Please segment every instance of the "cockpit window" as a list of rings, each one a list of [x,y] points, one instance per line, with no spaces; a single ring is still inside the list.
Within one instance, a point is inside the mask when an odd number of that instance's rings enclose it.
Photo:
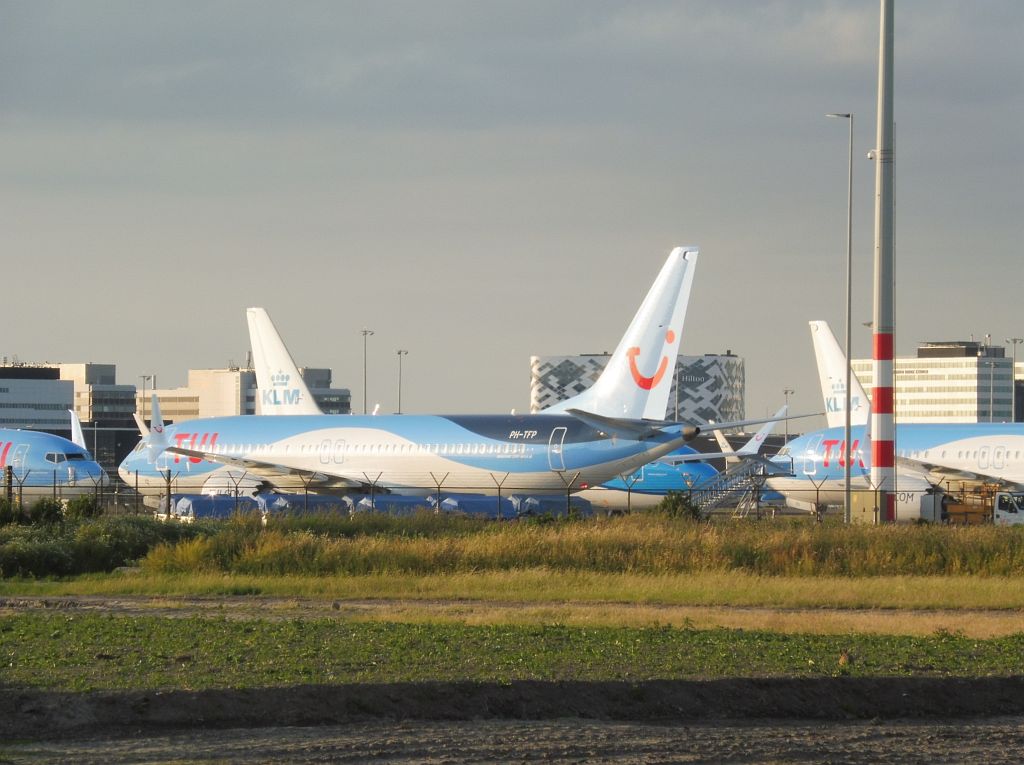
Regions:
[[[790,452],[789,446],[788,445],[781,448],[777,453],[778,456],[788,456]]]
[[[84,461],[89,459],[88,455],[83,453],[67,453],[64,455],[68,461]]]
[[[61,453],[49,452],[45,454],[46,461],[56,464],[66,461],[66,455]]]

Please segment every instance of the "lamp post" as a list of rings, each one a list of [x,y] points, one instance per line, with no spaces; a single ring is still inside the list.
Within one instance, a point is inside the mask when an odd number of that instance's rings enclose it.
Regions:
[[[398,349],[396,352],[398,359],[398,402],[397,413],[401,415],[402,409],[401,397],[402,391],[402,362],[403,356],[408,355],[408,350]]]
[[[790,388],[784,388],[783,392],[785,400],[785,404],[787,409],[787,417],[784,421],[785,434],[784,435],[784,446],[788,445],[789,438],[788,429],[788,417],[789,395],[795,393],[795,390]]]
[[[993,358],[988,361],[989,371],[989,421],[990,423],[994,421],[993,403],[993,388],[994,372],[995,362]]]
[[[678,366],[675,370],[674,379],[674,384],[675,403],[674,407],[675,413],[675,421],[679,423],[679,387],[680,383]]]
[[[360,331],[363,337],[363,368],[364,397],[363,415],[367,414],[367,338],[375,333],[373,331],[365,328]]]
[[[146,383],[149,381],[154,379],[155,375],[141,375],[139,376],[142,381],[142,396],[141,398],[142,408],[141,415],[144,422],[146,418]]]
[[[1024,338],[1015,337],[1013,338],[1008,338],[1004,341],[1012,345],[1011,387],[1011,422],[1016,422],[1016,365],[1017,345],[1024,342]]]
[[[848,183],[846,283],[845,353],[846,357],[844,445],[844,522],[851,523],[851,457],[850,453],[851,439],[851,381],[852,373],[851,350],[852,260],[852,180],[853,158],[853,113],[828,113],[826,117],[847,119],[849,128]]]

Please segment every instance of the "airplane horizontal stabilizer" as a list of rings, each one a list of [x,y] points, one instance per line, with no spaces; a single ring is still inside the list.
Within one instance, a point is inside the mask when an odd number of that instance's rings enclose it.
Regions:
[[[588,425],[604,432],[633,440],[644,440],[666,432],[668,426],[678,427],[680,423],[608,417],[576,409],[569,409],[566,413],[571,415]],[[698,434],[700,430],[689,426],[682,426],[681,433],[689,440]]]

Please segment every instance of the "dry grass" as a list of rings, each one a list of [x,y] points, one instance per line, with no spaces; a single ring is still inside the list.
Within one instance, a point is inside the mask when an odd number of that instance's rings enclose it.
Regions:
[[[406,534],[400,526],[370,533],[346,528],[344,518],[331,527],[262,529],[250,519],[233,521],[209,537],[155,547],[142,562],[149,571],[166,573],[208,571],[258,575],[296,575],[435,574],[542,569],[563,572],[623,573],[657,575],[719,571],[740,571],[769,576],[837,576],[972,575],[1007,576],[1024,575],[1024,528],[873,527],[796,524],[708,524],[647,514],[628,517],[548,524],[423,525],[414,519]]]
[[[907,576],[866,578],[758,576],[739,571],[657,575],[551,571],[545,568],[494,572],[419,575],[403,574],[370,574],[359,576],[258,576],[215,573],[165,574],[142,571],[128,574],[89,575],[67,580],[0,580],[0,596],[123,595],[168,596],[209,596],[256,595],[266,597],[330,600],[462,600],[497,603],[548,604],[572,603],[585,604],[618,603],[661,606],[722,606],[791,609],[810,608],[932,610],[1024,610],[1024,580],[1018,577],[938,576]]]
[[[733,607],[655,606],[649,605],[568,603],[545,605],[476,603],[420,603],[403,601],[398,603],[345,604],[342,609],[348,618],[363,621],[386,621],[406,623],[458,623],[470,625],[514,624],[519,625],[561,624],[574,627],[623,627],[638,628],[660,626],[699,629],[725,628],[769,631],[790,634],[864,634],[928,636],[943,631],[982,639],[1024,633],[1024,613],[1017,611],[939,611],[808,609],[781,609]]]

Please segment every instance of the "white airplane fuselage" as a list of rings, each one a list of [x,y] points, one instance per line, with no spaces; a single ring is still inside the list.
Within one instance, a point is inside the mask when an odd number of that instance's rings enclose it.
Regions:
[[[124,481],[146,493],[163,493],[169,478],[175,492],[230,488],[232,479],[263,480],[277,488],[302,489],[306,481],[311,490],[324,486],[356,488],[372,486],[402,492],[448,490],[488,494],[557,493],[580,490],[631,472],[678,447],[686,440],[677,428],[670,427],[639,441],[603,432],[570,415],[530,415],[398,416],[282,415],[271,417],[242,416],[193,420],[166,427],[164,437],[170,448],[153,455],[144,442],[122,462],[119,472]],[[288,471],[297,475],[289,482]]]

